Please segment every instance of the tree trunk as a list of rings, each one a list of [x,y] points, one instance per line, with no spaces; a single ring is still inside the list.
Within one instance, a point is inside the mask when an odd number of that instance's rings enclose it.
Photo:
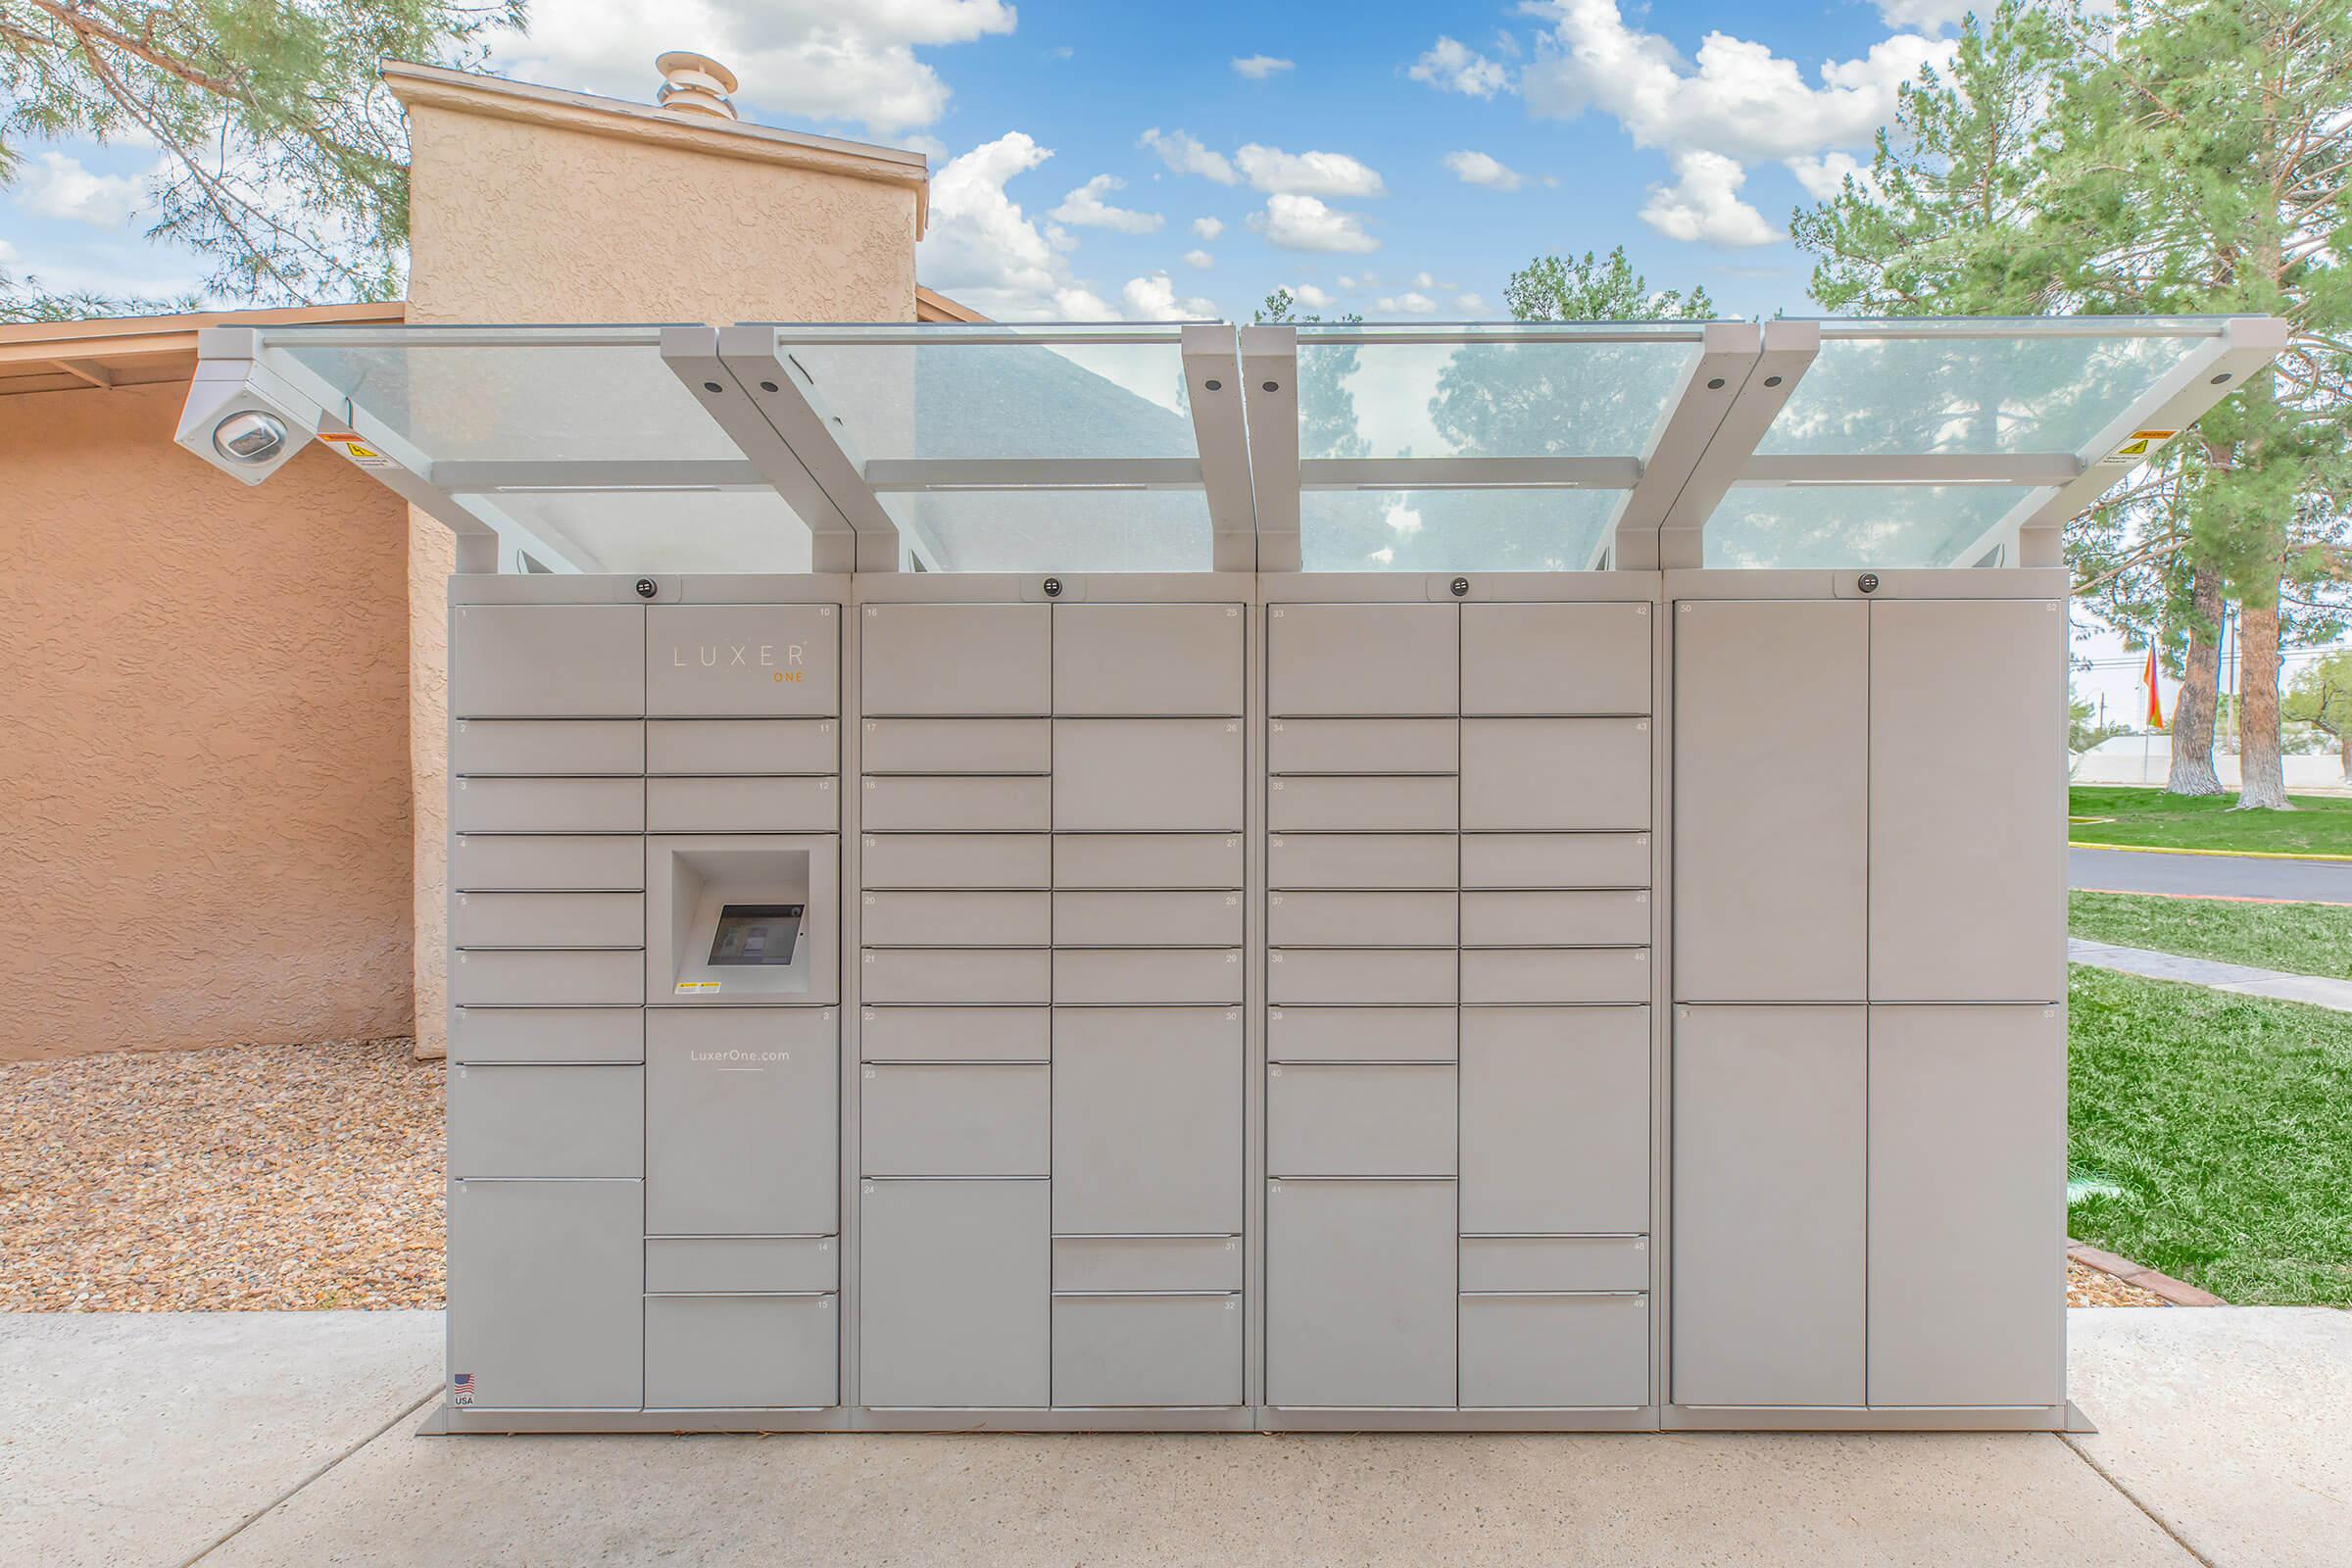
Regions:
[[[2215,771],[2212,757],[2219,674],[2219,638],[2224,608],[2220,574],[2212,568],[2198,567],[2192,577],[2192,613],[2183,683],[2175,705],[2167,792],[2182,796],[2214,796],[2224,792]]]
[[[2239,808],[2291,809],[2284,788],[2280,743],[2278,612],[2276,602],[2266,608],[2240,607],[2239,755],[2241,777]]]
[[[2337,737],[2339,745],[2339,758],[2344,784],[2352,785],[2352,726],[2348,726],[2344,732]]]

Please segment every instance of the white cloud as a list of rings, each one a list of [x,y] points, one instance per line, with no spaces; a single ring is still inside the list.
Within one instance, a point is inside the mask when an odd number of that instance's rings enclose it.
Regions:
[[[1285,284],[1285,289],[1297,304],[1312,310],[1328,309],[1338,303],[1337,297],[1316,285],[1310,283]]]
[[[1378,273],[1367,271],[1359,275],[1341,274],[1335,279],[1343,290],[1352,291],[1377,285],[1380,280]]]
[[[1275,74],[1295,70],[1295,61],[1258,54],[1244,58],[1236,58],[1231,61],[1232,70],[1244,76],[1255,80],[1263,80]]]
[[[1771,243],[1783,237],[1753,207],[1739,199],[1738,191],[1746,178],[1744,170],[1734,160],[1714,152],[1690,151],[1674,155],[1675,184],[1649,186],[1649,198],[1638,216],[1653,228],[1671,238],[1729,247],[1748,247]]]
[[[1250,216],[1248,224],[1277,248],[1301,251],[1364,253],[1378,249],[1379,241],[1364,231],[1360,216],[1330,208],[1314,196],[1284,193],[1270,194],[1264,211]]]
[[[15,260],[17,253],[14,246],[4,238],[0,238],[0,264],[4,264]]]
[[[1422,515],[1399,496],[1390,501],[1384,513],[1384,521],[1398,537],[1409,537],[1422,531],[1425,525]]]
[[[46,150],[24,167],[15,188],[24,208],[40,217],[76,221],[107,229],[126,228],[135,217],[150,205],[148,181],[142,176],[102,174],[91,172],[74,156]]]
[[[930,227],[917,252],[918,268],[926,282],[988,316],[1004,319],[1041,318],[1107,319],[1119,313],[1069,274],[1066,236],[1042,231],[1005,190],[1008,182],[1054,156],[1025,133],[1015,131],[979,146],[948,163],[933,176]]]
[[[1478,292],[1465,292],[1458,295],[1455,300],[1455,307],[1467,316],[1476,318],[1488,312],[1490,308],[1488,302]]]
[[[1124,188],[1125,181],[1106,172],[1094,177],[1081,186],[1068,192],[1063,201],[1049,216],[1061,222],[1076,226],[1108,228],[1122,233],[1137,234],[1155,232],[1164,224],[1164,216],[1110,205],[1103,199],[1110,193]]]
[[[1970,12],[1982,9],[1983,0],[1877,0],[1877,8],[1884,22],[1890,27],[1916,27],[1934,33],[1950,26],[1957,26]]]
[[[1206,270],[1214,266],[1214,257],[1207,251],[1200,249],[1195,249],[1185,253],[1181,258],[1187,265],[1199,270]]]
[[[1126,315],[1133,319],[1165,321],[1216,318],[1217,312],[1213,301],[1199,297],[1177,298],[1171,278],[1164,271],[1131,279],[1123,286],[1121,296]]]
[[[1146,130],[1139,139],[1138,145],[1155,152],[1169,169],[1176,172],[1200,175],[1220,184],[1234,185],[1238,178],[1231,163],[1222,155],[1209,149],[1182,128],[1165,134],[1153,127]]]
[[[1523,176],[1487,153],[1471,150],[1449,152],[1442,162],[1463,183],[1500,190],[1516,190],[1523,182]]]
[[[1376,172],[1348,155],[1316,151],[1295,154],[1254,143],[1240,147],[1233,159],[1252,187],[1270,194],[1350,197],[1369,197],[1385,195],[1384,181]]]
[[[1841,192],[1845,178],[1850,175],[1867,191],[1872,186],[1870,169],[1848,153],[1834,151],[1818,157],[1801,156],[1785,159],[1786,166],[1808,195],[1820,203],[1832,200]]]
[[[522,79],[647,102],[660,84],[651,65],[656,55],[686,40],[728,65],[741,78],[738,105],[773,106],[789,124],[816,121],[856,122],[884,136],[930,124],[944,113],[951,91],[916,51],[1014,31],[1016,11],[1003,0],[882,0],[848,8],[833,0],[667,0],[662,5],[614,6],[600,0],[536,0],[528,33],[503,32],[492,41],[494,66]]]
[[[1377,307],[1381,312],[1393,315],[1399,314],[1422,315],[1434,314],[1437,309],[1436,301],[1417,291],[1409,291],[1399,296],[1382,298],[1377,303]]]
[[[1443,90],[1483,98],[1493,98],[1496,93],[1510,90],[1511,84],[1507,68],[1448,36],[1441,35],[1407,72],[1408,76]]]
[[[1211,217],[1203,217],[1194,220],[1191,227],[1195,235],[1204,241],[1213,242],[1224,232],[1226,225],[1218,219]]]

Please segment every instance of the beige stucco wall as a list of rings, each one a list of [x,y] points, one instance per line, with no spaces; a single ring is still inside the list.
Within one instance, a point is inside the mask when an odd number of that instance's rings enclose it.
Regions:
[[[399,1035],[411,1025],[405,507],[327,451],[305,452],[265,487],[246,488],[171,444],[185,383],[0,396],[0,524],[10,584],[0,623],[6,739],[0,742],[0,795],[11,807],[0,861],[0,1060],[110,1051]]]
[[[409,323],[791,319],[913,320],[916,191],[907,187],[690,148],[510,119],[486,102],[485,111],[411,104],[413,244]],[[453,555],[447,530],[419,513],[413,516],[410,558],[415,861],[416,1000],[420,1054],[446,1050],[446,589]]]

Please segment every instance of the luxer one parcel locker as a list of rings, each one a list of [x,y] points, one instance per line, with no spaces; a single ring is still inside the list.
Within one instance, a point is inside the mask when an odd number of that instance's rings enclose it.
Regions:
[[[353,429],[377,475],[459,533],[449,615],[449,1384],[439,1431],[2053,1428],[2064,1424],[2063,576],[2056,529],[2278,349],[2277,321],[2220,319],[1416,326],[1037,326],[211,330],[182,443],[253,480],[283,457],[213,440],[224,419]]]

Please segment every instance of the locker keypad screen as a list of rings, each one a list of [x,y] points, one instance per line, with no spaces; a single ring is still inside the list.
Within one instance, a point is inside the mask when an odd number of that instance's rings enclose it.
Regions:
[[[789,965],[806,906],[794,905],[727,905],[721,908],[708,961],[710,966]]]

